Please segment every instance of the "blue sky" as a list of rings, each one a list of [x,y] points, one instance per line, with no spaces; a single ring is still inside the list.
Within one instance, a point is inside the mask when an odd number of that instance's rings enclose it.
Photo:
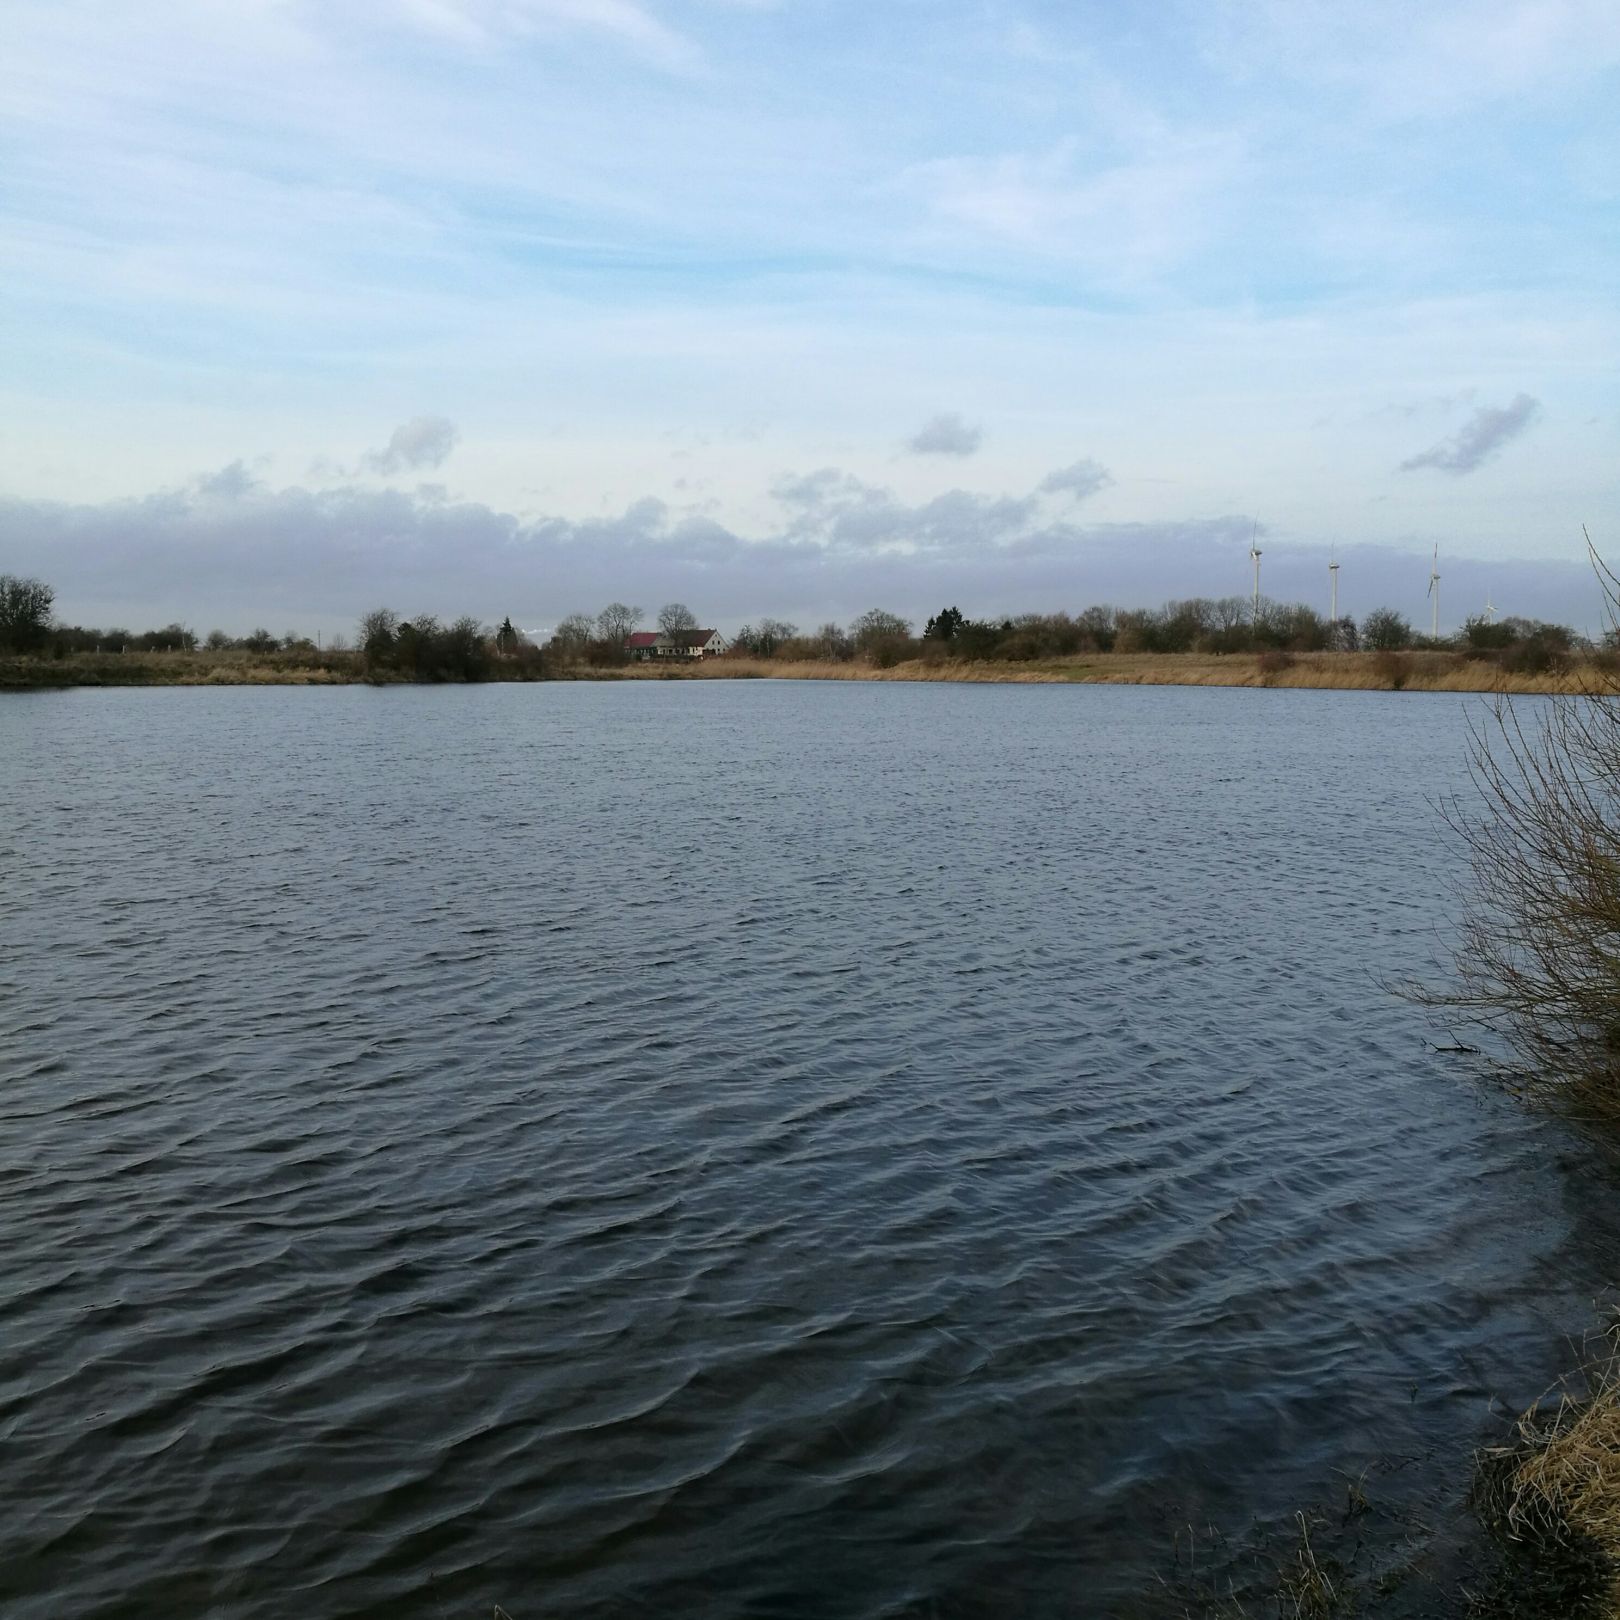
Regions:
[[[337,627],[374,602],[544,624],[618,596],[653,608],[675,595],[724,625],[766,612],[812,622],[880,603],[919,617],[951,599],[982,613],[1244,591],[1249,535],[1262,535],[1268,592],[1324,600],[1330,546],[1352,612],[1390,601],[1421,619],[1431,546],[1440,545],[1448,622],[1484,604],[1595,624],[1579,526],[1619,553],[1620,7],[1594,0],[1109,5],[889,0],[239,0],[224,4],[10,0],[0,82],[0,567],[52,578],[72,619]]]

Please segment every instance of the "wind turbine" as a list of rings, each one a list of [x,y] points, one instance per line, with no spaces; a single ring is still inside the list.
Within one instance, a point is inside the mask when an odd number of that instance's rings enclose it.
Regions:
[[[1262,553],[1256,544],[1257,536],[1257,528],[1252,534],[1249,554],[1254,566],[1253,606],[1252,625],[1258,628],[1260,607],[1260,560]]]
[[[1340,566],[1336,559],[1336,551],[1330,551],[1330,559],[1329,568],[1331,584],[1331,598],[1330,621],[1335,628],[1339,623],[1338,603],[1338,571]]]
[[[1489,590],[1487,596],[1487,600],[1484,610],[1488,625],[1494,623],[1494,616],[1497,610],[1491,600]]]
[[[1439,584],[1441,576],[1438,569],[1438,546],[1435,542],[1428,593],[1432,600],[1432,616],[1431,639],[1439,640]]]

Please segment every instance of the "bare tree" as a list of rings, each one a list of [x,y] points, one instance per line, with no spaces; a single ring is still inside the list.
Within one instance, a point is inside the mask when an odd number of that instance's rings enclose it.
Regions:
[[[589,615],[582,613],[571,613],[562,619],[555,627],[552,638],[553,643],[565,647],[581,647],[592,639],[595,632],[595,622]]]
[[[672,602],[660,608],[657,617],[657,622],[661,631],[667,635],[674,635],[680,632],[699,628],[698,621],[693,613],[684,603]]]
[[[1473,796],[1446,805],[1447,819],[1467,845],[1471,870],[1451,987],[1413,989],[1415,1000],[1497,1037],[1512,1056],[1510,1077],[1515,1089],[1536,1100],[1559,1103],[1584,1116],[1620,1122],[1620,675],[1593,665],[1590,692],[1539,700],[1533,713],[1502,697],[1472,731]],[[1611,624],[1620,620],[1620,582],[1593,553]]]
[[[620,602],[612,602],[597,616],[597,629],[599,638],[605,642],[621,644],[633,632],[643,616],[643,609],[638,606],[630,606]]]
[[[894,614],[880,609],[871,609],[853,621],[851,631],[857,648],[864,650],[876,642],[909,637],[910,623]]]
[[[734,639],[735,644],[757,657],[772,658],[783,643],[797,635],[797,627],[785,621],[767,618],[760,621],[758,626],[746,625],[739,630]]]
[[[812,639],[817,657],[830,660],[846,660],[853,655],[853,643],[849,635],[835,622],[829,621],[818,628]]]

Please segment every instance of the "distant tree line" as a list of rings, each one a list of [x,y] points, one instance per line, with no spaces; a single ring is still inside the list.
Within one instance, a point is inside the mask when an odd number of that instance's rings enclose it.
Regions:
[[[883,669],[906,660],[1029,661],[1096,653],[1287,655],[1330,651],[1392,653],[1421,648],[1489,660],[1517,674],[1555,671],[1594,649],[1570,628],[1521,617],[1472,618],[1453,636],[1436,640],[1418,634],[1406,618],[1388,607],[1334,622],[1305,605],[1233,596],[1174,600],[1157,609],[1119,609],[1101,604],[1080,611],[972,619],[954,604],[940,609],[915,634],[912,622],[886,609],[872,608],[845,626],[830,621],[807,633],[784,619],[765,618],[745,624],[732,638],[733,656],[786,661],[865,661]],[[334,636],[323,646],[292,630],[278,636],[261,627],[235,638],[215,629],[202,638],[179,622],[141,633],[56,624],[53,591],[39,581],[0,574],[0,654],[58,657],[84,653],[163,652],[331,660],[352,657],[374,678],[422,681],[476,681],[496,676],[536,679],[551,667],[622,665],[627,641],[646,617],[641,607],[615,600],[595,614],[571,613],[559,622],[542,652],[507,619],[493,631],[469,616],[446,623],[427,613],[410,620],[382,607],[361,618],[352,654],[346,637]],[[700,627],[697,617],[684,603],[671,601],[655,615],[660,630],[671,635]],[[1620,657],[1612,632],[1599,652]]]
[[[825,624],[812,633],[802,634],[795,624],[770,617],[746,624],[730,638],[734,655],[761,658],[849,660],[863,656],[885,666],[912,653],[915,647],[908,620],[876,608],[860,616],[847,630],[835,623]],[[624,661],[626,639],[639,629],[645,616],[644,608],[615,601],[596,614],[573,612],[559,622],[544,649],[561,665],[616,666]],[[699,620],[684,603],[672,602],[660,609],[655,620],[664,634],[699,628]]]
[[[101,629],[59,624],[53,617],[54,589],[42,581],[0,574],[0,654],[60,657],[85,652],[163,651],[194,651],[198,643],[195,634],[178,623],[137,634],[121,628]]]
[[[468,616],[443,625],[432,614],[405,620],[390,609],[376,609],[361,618],[354,648],[342,633],[326,638],[325,644],[292,629],[279,636],[262,627],[236,637],[216,628],[202,637],[180,622],[138,633],[117,626],[105,629],[59,623],[53,618],[54,593],[49,584],[0,574],[0,654],[58,659],[85,654],[155,653],[258,658],[335,669],[360,667],[370,675],[419,681],[477,681],[493,676],[536,678],[543,670],[542,654],[507,618],[493,631]]]
[[[906,660],[1028,661],[1095,653],[1287,654],[1338,651],[1394,652],[1427,649],[1487,658],[1513,670],[1533,673],[1556,668],[1576,652],[1592,650],[1569,628],[1521,618],[1471,619],[1455,636],[1437,640],[1418,634],[1406,618],[1391,608],[1377,608],[1358,621],[1348,616],[1334,621],[1306,606],[1261,599],[1257,612],[1251,596],[1179,599],[1150,610],[1093,606],[1073,615],[1063,612],[973,620],[953,604],[927,619],[919,635],[905,618],[883,609],[869,610],[846,627],[829,622],[808,633],[789,622],[769,617],[745,624],[732,638],[733,656],[790,661],[867,661],[884,668]],[[596,615],[575,612],[559,623],[547,647],[560,663],[606,665],[622,663],[626,638],[642,624],[643,609],[615,601]],[[683,603],[673,603],[658,612],[657,623],[668,632],[697,623]]]

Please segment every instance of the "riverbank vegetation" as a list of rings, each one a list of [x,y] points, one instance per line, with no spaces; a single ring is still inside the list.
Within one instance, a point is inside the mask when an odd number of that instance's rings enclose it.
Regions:
[[[1445,806],[1446,818],[1466,849],[1470,865],[1449,981],[1419,986],[1412,993],[1450,1027],[1459,1025],[1478,1045],[1458,1044],[1526,1101],[1558,1110],[1612,1151],[1620,1125],[1620,761],[1620,676],[1610,658],[1593,659],[1585,696],[1558,696],[1526,718],[1509,699],[1499,700],[1472,732],[1472,793]],[[1576,1385],[1524,1413],[1510,1442],[1486,1450],[1479,1458],[1474,1504],[1504,1553],[1502,1577],[1478,1614],[1620,1618],[1620,1324],[1611,1324],[1600,1354],[1583,1366]],[[1609,645],[1620,639],[1620,581],[1593,549],[1590,557],[1603,593]]]
[[[1516,1093],[1612,1132],[1620,1127],[1620,824],[1620,702],[1620,674],[1605,657],[1591,664],[1589,692],[1610,702],[1559,697],[1529,721],[1508,700],[1497,702],[1472,732],[1473,794],[1446,807],[1448,820],[1467,848],[1470,868],[1450,983],[1419,987],[1414,994],[1441,1018],[1473,1032],[1486,1060]],[[1610,623],[1620,624],[1620,583],[1594,558],[1605,585]]]

